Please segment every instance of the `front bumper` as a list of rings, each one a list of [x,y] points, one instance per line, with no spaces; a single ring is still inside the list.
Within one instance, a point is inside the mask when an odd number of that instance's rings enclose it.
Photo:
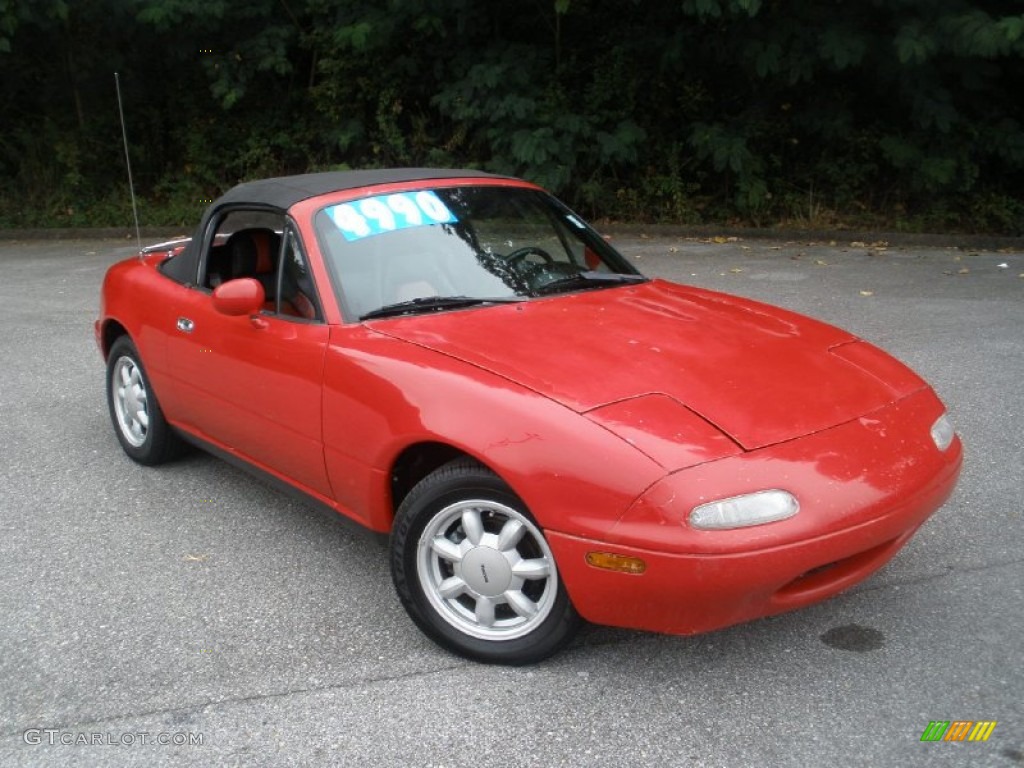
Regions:
[[[685,470],[669,476],[638,500],[603,542],[552,531],[546,533],[573,603],[583,617],[594,623],[675,634],[695,634],[806,606],[832,596],[866,579],[892,558],[922,524],[953,492],[962,464],[962,448],[958,438],[941,453],[932,442],[928,430],[943,408],[932,392],[923,391],[872,415],[811,436]],[[696,531],[685,524],[688,511],[703,501],[771,487],[785,488],[800,499],[801,511],[789,520],[732,531]],[[587,565],[586,554],[597,550],[643,559],[647,569],[639,575],[604,570]]]

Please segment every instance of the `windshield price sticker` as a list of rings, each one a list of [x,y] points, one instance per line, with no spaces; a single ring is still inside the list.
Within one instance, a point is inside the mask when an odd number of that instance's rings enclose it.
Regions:
[[[346,239],[351,241],[398,230],[416,227],[458,222],[456,217],[433,191],[425,190],[417,192],[398,193],[376,196],[327,208],[327,212]]]

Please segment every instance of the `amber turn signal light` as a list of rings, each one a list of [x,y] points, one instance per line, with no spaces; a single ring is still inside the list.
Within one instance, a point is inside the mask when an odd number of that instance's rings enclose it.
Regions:
[[[646,564],[641,558],[606,552],[588,552],[585,558],[588,564],[596,568],[637,575],[642,574],[646,569]]]

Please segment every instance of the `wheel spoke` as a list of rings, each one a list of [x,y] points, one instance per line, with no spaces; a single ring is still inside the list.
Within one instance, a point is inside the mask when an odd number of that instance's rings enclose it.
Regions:
[[[494,598],[486,597],[478,597],[475,608],[475,616],[478,623],[486,627],[492,627],[495,621],[495,608],[496,602]]]
[[[466,583],[461,577],[455,576],[447,578],[438,585],[437,590],[441,597],[445,599],[451,599],[457,597],[466,591]]]
[[[518,577],[529,580],[533,580],[545,578],[549,576],[551,572],[551,566],[548,560],[543,558],[521,560],[512,566],[512,574]]]
[[[464,511],[461,518],[462,526],[467,539],[474,545],[479,545],[484,534],[484,526],[478,509],[471,508]]]
[[[537,604],[521,591],[517,590],[509,590],[504,593],[503,597],[515,612],[520,616],[524,618],[530,618],[536,614],[538,609]]]
[[[454,563],[462,561],[462,552],[459,546],[447,538],[439,535],[433,538],[431,542],[431,548],[433,552],[446,561]]]
[[[500,531],[498,542],[498,549],[504,552],[515,548],[526,532],[526,528],[519,520],[513,519],[508,519]]]
[[[148,428],[149,424],[149,420],[148,415],[144,408],[139,408],[135,415],[135,420],[144,428]]]

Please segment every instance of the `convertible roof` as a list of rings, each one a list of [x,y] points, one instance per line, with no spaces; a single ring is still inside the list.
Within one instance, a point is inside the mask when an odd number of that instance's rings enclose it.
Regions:
[[[226,206],[270,206],[284,210],[301,201],[327,193],[376,185],[435,179],[472,178],[506,179],[510,178],[475,170],[463,169],[402,168],[398,169],[358,170],[307,174],[272,178],[242,183],[230,189],[208,207],[204,213],[194,236],[181,252],[161,266],[161,272],[184,285],[197,280],[203,234],[218,211]]]
[[[360,170],[317,173],[273,178],[243,183],[233,187],[214,203],[212,207],[216,208],[224,204],[251,203],[264,204],[286,209],[303,200],[327,193],[373,185],[435,179],[462,178],[508,178],[474,170],[458,169],[402,168],[400,169]]]

